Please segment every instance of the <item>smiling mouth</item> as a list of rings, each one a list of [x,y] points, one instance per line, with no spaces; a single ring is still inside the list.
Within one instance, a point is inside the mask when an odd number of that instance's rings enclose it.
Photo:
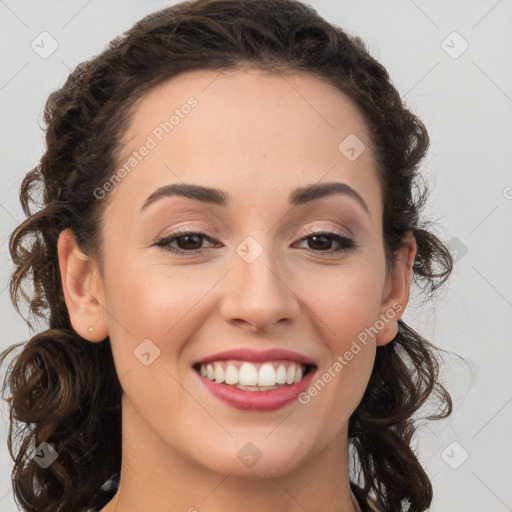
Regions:
[[[204,363],[196,363],[192,368],[202,376],[218,384],[222,384],[246,391],[269,391],[294,385],[301,381],[315,366],[311,364],[305,364],[288,360],[281,360],[255,363],[241,360],[223,360]]]

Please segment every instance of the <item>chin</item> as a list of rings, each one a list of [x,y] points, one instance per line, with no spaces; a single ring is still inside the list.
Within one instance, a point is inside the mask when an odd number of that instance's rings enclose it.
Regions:
[[[242,439],[236,437],[222,446],[220,442],[214,447],[210,444],[194,454],[196,463],[213,472],[223,474],[229,474],[233,477],[245,479],[266,479],[290,473],[296,470],[305,463],[312,448],[308,450],[298,438],[288,438],[288,442],[277,434],[274,440],[264,439],[268,432],[259,436],[254,436],[252,442],[250,436],[246,436]]]

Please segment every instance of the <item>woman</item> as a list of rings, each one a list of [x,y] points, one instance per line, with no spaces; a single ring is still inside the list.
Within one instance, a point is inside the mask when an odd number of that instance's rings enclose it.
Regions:
[[[263,510],[424,511],[433,499],[430,481],[410,446],[416,412],[432,394],[439,400],[437,419],[451,414],[450,396],[437,381],[438,366],[433,346],[402,321],[413,277],[429,295],[448,277],[453,264],[447,248],[419,219],[427,193],[414,194],[419,165],[429,146],[424,124],[404,107],[384,68],[369,55],[361,41],[321,18],[312,8],[291,0],[201,0],[181,3],[146,17],[94,58],[78,66],[62,87],[51,95],[46,105],[47,151],[22,183],[21,200],[28,218],[11,236],[11,253],[16,266],[10,287],[14,303],[27,298],[32,313],[49,319],[49,328],[31,338],[11,365],[3,387],[10,391],[11,423],[9,447],[15,461],[13,484],[17,501],[25,511],[94,511]],[[21,429],[23,441],[16,454],[12,450],[13,428]],[[41,208],[29,208],[42,191]],[[33,292],[23,290],[26,280],[33,282]]]

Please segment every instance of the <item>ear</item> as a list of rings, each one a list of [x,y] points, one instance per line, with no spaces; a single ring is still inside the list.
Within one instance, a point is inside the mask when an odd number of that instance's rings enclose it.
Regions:
[[[73,329],[83,338],[93,342],[98,342],[103,340],[108,336],[105,305],[103,290],[103,285],[96,260],[82,252],[71,229],[66,229],[61,232],[58,239],[58,253],[59,265],[64,296]]]
[[[416,240],[410,230],[402,237],[402,246],[397,252],[395,257],[396,263],[394,267],[387,277],[382,300],[380,318],[384,324],[384,328],[380,329],[376,337],[376,341],[377,345],[385,345],[394,339],[398,331],[398,321],[402,316],[408,303],[413,272],[413,265],[417,250]]]

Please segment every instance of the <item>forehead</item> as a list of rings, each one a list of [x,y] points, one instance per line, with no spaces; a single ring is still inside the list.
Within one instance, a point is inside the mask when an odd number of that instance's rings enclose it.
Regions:
[[[268,190],[284,187],[288,189],[322,181],[342,181],[370,195],[379,194],[371,145],[364,119],[353,102],[338,89],[314,76],[294,73],[271,74],[258,70],[200,70],[181,74],[159,85],[140,98],[135,105],[122,141],[122,151],[117,167],[125,166],[128,171],[113,195],[126,193],[137,196],[138,205],[159,185],[184,181],[215,187],[250,193],[253,200],[257,200],[259,192],[263,201]],[[143,159],[133,160],[133,152],[145,147]],[[356,157],[346,149],[362,152]],[[133,166],[126,165],[131,158]]]
[[[255,146],[262,136],[278,131],[283,138],[286,133],[279,132],[282,127],[288,128],[287,132],[296,136],[300,133],[314,141],[316,135],[324,137],[330,134],[335,142],[348,129],[356,132],[363,139],[368,139],[364,120],[352,100],[337,88],[314,75],[283,72],[273,74],[257,69],[236,69],[232,70],[200,70],[183,73],[159,85],[142,96],[133,107],[132,120],[127,128],[124,139],[126,144],[147,133],[159,132],[158,126],[171,120],[173,136],[178,137],[188,126],[198,132],[208,132],[209,137],[221,138],[229,133],[229,127],[244,131],[239,135],[251,133]],[[186,105],[193,97],[198,105],[190,110]],[[299,126],[293,125],[298,118],[307,123]],[[186,123],[181,123],[185,116],[190,119]],[[217,121],[213,130],[210,121]],[[178,123],[186,126],[178,130]],[[264,143],[270,144],[267,138]],[[170,134],[164,130],[164,135]]]

